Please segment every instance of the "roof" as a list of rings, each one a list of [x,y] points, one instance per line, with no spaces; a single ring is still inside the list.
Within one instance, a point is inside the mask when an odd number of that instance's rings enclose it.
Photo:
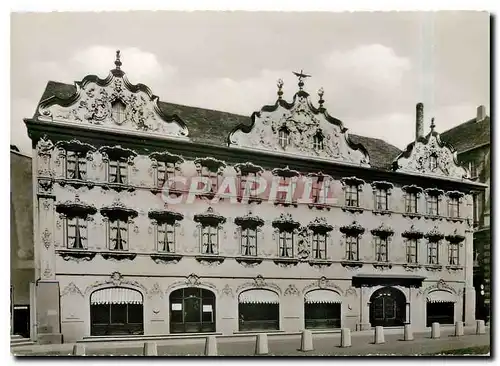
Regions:
[[[162,112],[167,115],[176,115],[182,119],[188,128],[190,137],[193,142],[211,145],[227,146],[229,134],[240,124],[251,125],[251,117],[220,111],[203,108],[170,103],[159,101],[158,105]],[[398,148],[380,139],[357,135],[349,134],[350,139],[355,143],[359,143],[363,145],[368,152],[372,167],[385,170],[389,168],[392,162],[401,152]],[[53,96],[63,99],[71,97],[76,91],[76,86],[53,81],[49,81],[42,96],[41,101]],[[38,108],[37,110],[34,117],[38,117]]]
[[[460,153],[487,144],[491,144],[490,125],[490,117],[486,115],[486,118],[479,122],[476,122],[476,118],[474,118],[440,134],[441,140],[452,145],[457,152]]]

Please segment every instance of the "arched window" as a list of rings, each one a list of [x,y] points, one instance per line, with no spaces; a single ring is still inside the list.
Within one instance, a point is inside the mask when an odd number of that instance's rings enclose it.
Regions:
[[[142,295],[139,291],[128,288],[120,287],[112,287],[94,291],[90,297],[90,309],[91,331],[91,336],[104,335],[137,334],[143,334],[143,299]]]
[[[279,143],[282,149],[286,149],[290,142],[290,134],[288,128],[287,129],[284,125],[279,131]]]
[[[438,166],[437,157],[438,156],[434,153],[429,156],[429,166],[431,171],[434,171]]]
[[[193,287],[189,287],[173,291],[170,295],[170,333],[177,333],[215,332],[216,327],[215,308],[216,302],[214,293],[205,289]]]
[[[313,137],[313,147],[315,151],[319,152],[324,150],[324,137],[321,131],[318,131]]]
[[[454,324],[455,318],[455,305],[456,299],[455,295],[450,292],[446,291],[439,290],[430,292],[427,296],[426,307],[426,326],[430,327],[433,322],[437,322],[441,324]]]
[[[278,294],[270,290],[264,289],[253,289],[242,292],[238,297],[239,323],[239,331],[260,330],[279,330],[279,298]]]
[[[316,329],[341,328],[341,296],[336,292],[329,290],[320,289],[320,290],[309,291],[305,296],[304,301],[305,327],[307,329]]]
[[[116,123],[120,125],[124,123],[126,119],[126,115],[125,110],[126,112],[126,106],[121,100],[117,99],[112,104],[112,117],[115,122]]]

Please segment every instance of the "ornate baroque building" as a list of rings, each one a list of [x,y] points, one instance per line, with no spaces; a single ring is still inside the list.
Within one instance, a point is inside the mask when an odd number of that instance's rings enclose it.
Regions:
[[[50,81],[33,117],[25,120],[33,144],[34,224],[36,294],[34,304],[37,320],[36,337],[40,343],[78,340],[87,337],[122,335],[163,335],[183,333],[295,332],[304,329],[368,329],[374,325],[397,326],[410,323],[420,330],[435,321],[448,325],[460,319],[471,325],[475,318],[475,293],[472,281],[473,259],[472,241],[473,193],[483,191],[485,185],[470,180],[468,170],[458,165],[454,150],[442,142],[432,121],[431,131],[424,135],[423,105],[417,105],[416,139],[403,152],[389,157],[394,148],[373,148],[377,143],[367,138],[350,136],[341,121],[327,114],[321,89],[316,103],[304,89],[305,74],[298,74],[298,90],[290,102],[283,99],[282,82],[278,81],[278,99],[249,117],[162,103],[145,85],[131,85],[122,69],[118,52],[115,67],[105,79],[89,75],[74,86]],[[391,164],[380,163],[382,154]]]

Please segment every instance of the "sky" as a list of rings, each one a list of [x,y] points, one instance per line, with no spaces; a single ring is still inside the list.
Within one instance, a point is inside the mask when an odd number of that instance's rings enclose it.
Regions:
[[[284,81],[284,99],[290,101],[297,90],[297,80],[292,72],[302,70],[312,76],[305,80],[305,90],[309,92],[313,103],[317,106],[317,89],[324,88],[325,105],[329,114],[341,120],[350,133],[382,139],[402,149],[415,138],[415,107],[418,102],[424,102],[425,132],[429,132],[431,117],[435,117],[436,130],[441,132],[475,117],[477,106],[485,105],[489,115],[490,101],[490,19],[488,13],[469,11],[415,12],[214,12],[133,11],[127,12],[65,13],[12,13],[11,18],[11,140],[23,152],[31,154],[31,145],[23,120],[33,116],[48,81],[52,80],[72,84],[90,74],[105,78],[114,66],[115,50],[121,49],[122,69],[132,83],[145,83],[162,101],[225,111],[249,116],[263,106],[274,103],[277,97],[276,81],[280,78]]]

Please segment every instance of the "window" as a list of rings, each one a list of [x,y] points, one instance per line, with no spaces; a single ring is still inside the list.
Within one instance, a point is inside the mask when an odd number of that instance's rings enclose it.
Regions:
[[[290,142],[290,136],[289,131],[286,127],[282,127],[279,131],[279,143],[282,149],[286,149]]]
[[[312,239],[312,243],[313,257],[316,259],[325,259],[326,257],[326,247],[327,237],[325,233],[314,233]]]
[[[203,254],[218,254],[218,245],[219,239],[218,234],[219,228],[214,226],[207,226],[202,226],[202,246],[201,250]]]
[[[378,188],[375,191],[375,209],[378,210],[388,210],[388,193],[386,189]]]
[[[457,243],[449,243],[448,250],[449,248],[449,265],[459,265],[459,244]]]
[[[208,178],[209,181],[211,186],[210,187],[209,192],[214,193],[216,193],[218,189],[218,176],[219,176],[217,171],[213,171],[209,168],[204,166],[203,165],[199,171],[200,176],[206,178]],[[202,189],[204,184],[200,182],[200,186],[197,188]]]
[[[67,248],[76,249],[82,249],[87,248],[87,220],[80,218],[76,217],[74,218],[70,218],[66,219],[67,235]]]
[[[359,193],[358,186],[354,185],[347,185],[346,188],[345,194],[346,206],[359,207]]]
[[[175,175],[176,168],[175,163],[168,163],[160,161],[158,163],[157,161],[156,176],[156,184],[158,188],[162,188],[168,180],[173,178]],[[170,188],[172,187],[167,187]]]
[[[418,239],[416,238],[407,238],[406,243],[406,262],[409,264],[413,264],[418,263],[417,251],[418,245]]]
[[[428,264],[439,264],[438,245],[438,241],[429,241],[428,244]]]
[[[448,211],[449,217],[454,218],[458,218],[459,216],[459,198],[455,197],[451,197],[449,198],[448,207]]]
[[[387,262],[388,260],[388,238],[386,237],[380,237],[376,236],[375,239],[375,260],[378,262]]]
[[[439,205],[439,199],[437,195],[428,195],[427,200],[427,211],[428,215],[432,215],[436,216],[439,215],[439,209],[438,211]]]
[[[112,117],[115,122],[120,125],[124,123],[126,119],[126,107],[124,103],[119,100],[116,100],[112,105]]]
[[[319,177],[314,178],[313,177],[311,190],[312,202],[316,204],[324,204],[326,200],[327,190],[329,182],[328,178],[323,177]]]
[[[110,160],[108,164],[108,175],[110,183],[114,183],[127,184],[127,179],[128,165],[126,161],[122,160]]]
[[[241,254],[249,256],[257,256],[257,230],[254,228],[241,228]]]
[[[286,203],[284,202],[290,203],[293,201],[293,195],[291,194],[289,195],[289,192],[293,193],[293,184],[294,184],[291,177],[289,177],[281,176],[279,180],[279,186],[282,187],[287,187],[287,190],[285,190],[281,191],[281,187],[279,192],[278,190],[276,199],[278,203]],[[287,196],[291,196],[290,197],[290,201],[288,202],[287,200]]]
[[[358,236],[355,236],[350,235],[346,236],[346,259],[349,260],[354,261],[358,261],[359,259],[359,240]]]
[[[431,171],[434,171],[438,166],[437,156],[434,154],[433,154],[429,156],[429,166]]]
[[[405,195],[405,212],[408,213],[417,213],[417,194],[414,192],[407,192]]]
[[[173,253],[175,252],[175,224],[169,223],[162,223],[157,226],[158,234],[157,249],[162,252]]]
[[[116,219],[117,220],[110,221],[109,225],[110,229],[110,235],[109,239],[110,243],[110,250],[128,250],[128,223],[122,220]]]
[[[317,132],[313,137],[313,147],[315,151],[319,152],[324,150],[324,138],[321,132]]]
[[[66,168],[65,170],[66,178],[70,179],[85,180],[87,171],[86,173],[87,166],[86,159],[79,154],[81,153],[71,151],[67,151],[65,156],[66,160]]]
[[[240,177],[240,196],[244,198],[246,194],[249,198],[256,198],[255,192],[258,187],[257,179],[257,175],[258,174],[249,172],[244,175],[242,174]],[[247,181],[248,183],[248,192],[244,192],[247,188]]]
[[[289,231],[280,231],[279,236],[279,256],[292,258],[293,256],[294,233]]]

